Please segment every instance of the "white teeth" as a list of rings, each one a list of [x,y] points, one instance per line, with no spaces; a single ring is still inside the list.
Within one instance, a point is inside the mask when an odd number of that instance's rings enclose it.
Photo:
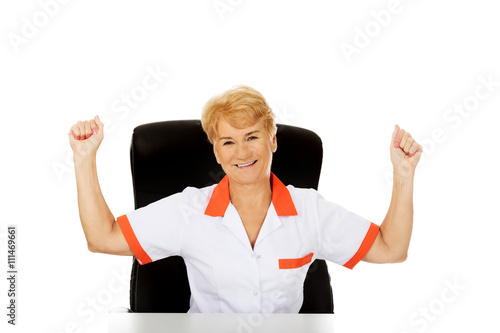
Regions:
[[[254,162],[250,162],[246,164],[238,165],[236,166],[241,167],[245,167],[253,164],[257,161],[252,161]]]

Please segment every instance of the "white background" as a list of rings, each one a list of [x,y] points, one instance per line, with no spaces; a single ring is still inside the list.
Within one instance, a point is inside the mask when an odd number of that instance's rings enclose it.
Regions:
[[[401,0],[392,4],[388,1],[265,1],[261,0],[147,1],[38,1],[3,1],[0,6],[0,107],[2,114],[0,167],[1,191],[0,230],[2,276],[6,275],[6,232],[8,223],[18,225],[18,269],[17,327],[7,325],[7,280],[0,279],[0,327],[10,332],[106,332],[108,311],[117,306],[128,306],[128,282],[131,259],[89,253],[79,221],[74,174],[67,133],[73,123],[99,114],[108,127],[98,155],[98,170],[102,191],[115,217],[134,209],[128,152],[133,127],[153,121],[198,118],[206,99],[237,84],[247,84],[262,92],[276,112],[280,122],[312,129],[322,136],[325,154],[319,191],[327,198],[379,224],[384,219],[391,198],[389,143],[396,122],[424,145],[425,154],[416,171],[414,203],[415,209],[414,232],[407,262],[388,266],[361,263],[352,271],[338,266],[330,265],[335,303],[335,332],[461,332],[498,330],[499,290],[498,252],[499,219],[496,208],[499,200],[498,135],[500,96],[500,60],[498,5],[488,0],[462,1]],[[168,74],[142,101],[127,109],[120,101],[122,95],[138,92],[149,67]],[[447,110],[463,103],[470,103],[463,115]],[[341,47],[348,44],[358,52],[346,57]],[[215,10],[216,3],[229,5],[225,12]],[[495,82],[487,89],[481,82],[481,78]],[[383,16],[389,7],[394,14]],[[361,35],[366,28],[371,37]]]

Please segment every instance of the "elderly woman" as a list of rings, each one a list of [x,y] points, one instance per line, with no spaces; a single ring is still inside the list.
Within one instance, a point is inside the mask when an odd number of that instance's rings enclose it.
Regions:
[[[185,260],[192,294],[190,312],[288,313],[299,312],[303,299],[302,286],[309,266],[315,258],[325,259],[352,269],[361,260],[376,263],[391,263],[405,261],[411,235],[413,215],[412,197],[414,173],[423,149],[408,133],[396,126],[391,139],[390,153],[394,171],[394,183],[391,203],[386,217],[380,227],[334,203],[326,201],[314,190],[286,186],[270,171],[273,154],[277,149],[275,117],[261,94],[252,88],[239,86],[207,101],[202,116],[202,125],[213,147],[214,154],[226,175],[219,184],[199,189],[188,187],[183,191],[121,216],[116,219],[107,206],[99,186],[96,168],[96,153],[103,138],[103,124],[97,116],[92,120],[77,123],[70,128],[69,137],[74,156],[80,218],[90,251],[120,255],[134,255],[142,265],[173,255],[181,255]]]

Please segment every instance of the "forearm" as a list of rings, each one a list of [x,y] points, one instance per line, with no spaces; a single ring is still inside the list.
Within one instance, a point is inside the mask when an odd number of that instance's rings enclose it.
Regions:
[[[115,219],[107,205],[101,191],[97,176],[96,159],[94,156],[80,160],[75,160],[75,171],[77,187],[78,203],[80,218],[90,251],[96,251],[102,243],[106,241],[105,238],[112,230]]]
[[[394,172],[392,196],[390,206],[387,214],[380,227],[380,231],[384,241],[392,257],[397,261],[404,261],[407,255],[413,226],[413,183],[414,175],[402,178]]]

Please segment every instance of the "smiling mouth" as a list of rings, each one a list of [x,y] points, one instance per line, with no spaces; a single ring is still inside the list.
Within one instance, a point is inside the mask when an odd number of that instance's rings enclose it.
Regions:
[[[258,161],[256,159],[255,161],[244,164],[237,164],[235,165],[239,168],[242,168],[247,167],[253,165]]]

